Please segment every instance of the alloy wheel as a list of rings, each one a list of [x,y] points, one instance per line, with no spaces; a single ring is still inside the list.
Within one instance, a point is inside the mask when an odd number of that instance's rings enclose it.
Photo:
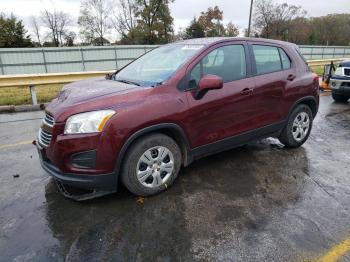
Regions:
[[[293,122],[292,131],[293,137],[296,141],[300,142],[301,141],[307,136],[310,126],[310,120],[309,115],[305,112],[300,112],[296,117]]]

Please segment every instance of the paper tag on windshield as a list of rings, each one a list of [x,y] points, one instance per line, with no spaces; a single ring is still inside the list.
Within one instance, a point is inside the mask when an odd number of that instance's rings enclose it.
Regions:
[[[182,50],[198,50],[202,48],[204,46],[202,45],[186,45],[182,47]]]

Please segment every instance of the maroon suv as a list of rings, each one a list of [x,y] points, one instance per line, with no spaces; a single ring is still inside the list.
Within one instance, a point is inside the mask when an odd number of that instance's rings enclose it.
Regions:
[[[269,137],[276,137],[287,147],[299,147],[308,139],[312,126],[312,122],[318,110],[319,99],[318,90],[318,77],[312,74],[295,44],[272,40],[248,38],[204,38],[182,41],[162,46],[144,55],[120,70],[105,77],[80,81],[66,85],[57,97],[48,105],[40,132],[37,145],[43,168],[52,175],[62,193],[75,199],[85,199],[116,191],[119,180],[133,194],[146,196],[158,193],[168,188],[177,177],[181,166],[186,166],[198,158],[245,144],[253,140]]]

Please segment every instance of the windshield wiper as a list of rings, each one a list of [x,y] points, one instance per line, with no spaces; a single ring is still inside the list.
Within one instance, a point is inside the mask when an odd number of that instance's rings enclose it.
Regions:
[[[138,86],[140,86],[140,84],[136,82],[128,80],[122,79],[115,79],[115,81],[122,82],[123,83],[130,84]]]
[[[163,83],[163,82],[157,82],[153,85],[151,86],[154,87],[164,84]]]
[[[105,79],[110,80],[111,80],[115,79],[116,74],[121,70],[119,69],[117,70],[116,71],[112,73],[108,73],[105,75]]]
[[[110,80],[111,80],[115,77],[115,73],[108,73],[105,75],[105,79]]]

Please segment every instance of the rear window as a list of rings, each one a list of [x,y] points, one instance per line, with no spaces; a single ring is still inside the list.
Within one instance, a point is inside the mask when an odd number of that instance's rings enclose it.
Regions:
[[[253,51],[255,59],[256,65],[257,74],[264,74],[277,71],[282,70],[282,65],[278,48],[276,47],[260,45],[253,45]]]

